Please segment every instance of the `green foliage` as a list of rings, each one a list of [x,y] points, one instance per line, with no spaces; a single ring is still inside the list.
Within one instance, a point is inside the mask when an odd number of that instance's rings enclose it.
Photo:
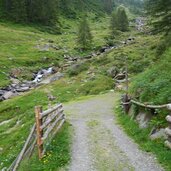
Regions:
[[[111,14],[115,5],[114,1],[112,0],[103,0],[104,2],[103,1],[104,5],[104,10],[109,14]]]
[[[171,76],[170,78],[171,72],[171,57],[170,59],[171,53],[171,49],[167,50],[165,53],[159,61],[151,68],[151,67],[143,73],[135,77],[133,83],[132,81],[131,91],[132,95],[136,97],[139,97],[140,101],[145,102],[152,102],[155,104],[160,104],[169,103],[171,99],[169,95],[170,93],[171,95],[171,88],[170,90],[171,84]]]
[[[110,24],[111,36],[113,39],[116,35],[117,33],[116,29],[117,31],[118,21],[116,12],[113,12],[111,17]]]
[[[162,140],[152,141],[149,139],[149,135],[151,131],[151,128],[145,129],[140,129],[138,124],[127,115],[125,115],[122,111],[120,107],[118,107],[115,111],[115,112],[117,115],[118,122],[124,127],[124,129],[129,136],[135,140],[135,142],[139,144],[142,149],[148,152],[151,152],[155,154],[158,160],[162,165],[165,169],[166,171],[170,171],[171,169],[171,163],[169,162],[171,159],[171,150],[169,150],[164,146],[164,142]]]
[[[110,25],[110,33],[112,40],[114,37],[115,39],[118,34],[118,30],[123,32],[128,31],[129,23],[128,18],[126,14],[125,8],[123,6],[119,6],[116,11],[113,12],[111,16]]]
[[[118,7],[117,12],[116,16],[117,14],[117,26],[118,30],[123,31],[121,32],[128,31],[129,23],[128,18],[126,14],[125,8],[123,6],[119,6],[121,7]]]
[[[163,37],[163,40],[162,38],[158,45],[156,50],[156,54],[158,57],[162,55],[170,46],[171,48],[171,34],[170,32],[167,36]]]
[[[170,0],[146,0],[146,8],[148,12],[148,13],[152,18],[152,23],[154,27],[154,32],[158,33],[165,32],[165,34],[169,34],[167,33],[171,32],[171,4]]]
[[[151,119],[150,124],[151,127],[160,128],[164,128],[168,126],[168,122],[165,120],[167,119],[165,119],[168,114],[168,110],[167,109],[163,110],[165,109],[158,110],[160,109],[157,110],[156,108],[155,112],[156,116]]]
[[[92,36],[88,22],[85,16],[84,16],[80,23],[78,33],[78,43],[82,50],[86,50],[90,48],[91,46],[93,37]]]
[[[47,0],[49,1],[41,0],[33,0],[35,1],[27,0],[1,0],[2,7],[1,5],[0,9],[2,10],[4,14],[2,15],[1,13],[0,18],[1,19],[8,19],[16,22],[23,23],[29,22],[34,23],[40,23],[44,25],[55,25],[57,22],[57,1],[55,0]]]

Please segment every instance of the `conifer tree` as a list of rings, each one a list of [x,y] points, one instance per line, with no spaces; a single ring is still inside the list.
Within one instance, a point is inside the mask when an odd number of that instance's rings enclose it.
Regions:
[[[11,3],[12,1],[11,11],[11,15],[12,19],[16,22],[23,22],[27,20],[27,16],[26,5],[26,1],[24,0],[12,0]]]
[[[90,48],[92,41],[92,36],[88,22],[85,16],[84,16],[81,22],[80,23],[78,33],[78,43],[80,47],[84,50],[86,50]]]
[[[111,16],[110,24],[111,36],[113,39],[115,37],[116,33],[116,32],[118,25],[117,20],[118,22],[116,12],[113,12]]]
[[[126,14],[125,9],[123,6],[119,6],[121,7],[118,7],[117,12],[117,24],[118,30],[123,31],[121,32],[128,31],[129,23],[128,18]]]
[[[112,13],[114,4],[113,0],[104,0],[104,8],[107,13],[110,14]]]
[[[157,33],[164,32],[167,34],[171,32],[171,0],[146,0],[146,8],[148,12],[148,13],[152,18],[152,23],[154,27],[154,31]]]

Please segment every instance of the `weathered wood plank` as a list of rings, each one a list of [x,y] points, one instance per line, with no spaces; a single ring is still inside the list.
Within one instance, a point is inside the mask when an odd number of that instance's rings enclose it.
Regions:
[[[42,111],[40,115],[42,116],[40,117],[42,118],[48,115],[58,109],[62,108],[62,104],[58,104],[60,105],[57,105],[53,107],[52,108],[47,110],[43,112]]]
[[[61,122],[58,126],[53,133],[52,138],[54,138],[54,137],[57,133],[64,123],[65,122],[65,118],[63,118]]]
[[[64,123],[65,121],[65,119],[62,119],[60,123],[53,133],[51,137],[48,141],[51,142],[54,137],[60,129]],[[44,154],[45,152],[45,148],[43,152]]]
[[[25,143],[23,148],[20,153],[19,156],[18,156],[14,166],[12,170],[15,171],[16,171],[23,157],[27,147],[30,141],[30,140],[32,137],[36,128],[36,124],[34,124],[28,137]]]
[[[63,109],[59,111],[56,112],[58,113],[55,113],[46,120],[40,128],[43,129],[47,127],[55,118],[63,112]]]
[[[64,114],[63,113],[52,123],[51,127],[50,125],[49,127],[44,134],[44,136],[42,138],[43,142],[46,138],[47,140],[47,138],[50,133],[54,128],[60,120],[64,118]]]
[[[37,106],[36,108],[35,106],[35,110],[36,124],[37,136],[37,140],[38,152],[39,158],[40,160],[43,156],[43,143],[42,139],[43,135],[43,130],[39,128],[42,126],[42,119],[40,115],[42,111],[42,107],[41,106]]]

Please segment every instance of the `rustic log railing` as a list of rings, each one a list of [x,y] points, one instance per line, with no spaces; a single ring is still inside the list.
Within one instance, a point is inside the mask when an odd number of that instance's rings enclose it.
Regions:
[[[28,156],[30,157],[32,155],[34,148],[36,144],[36,124],[34,124],[26,141],[22,149],[19,154],[11,165],[8,169],[8,171],[16,171],[24,157]]]
[[[43,111],[41,106],[36,106],[35,108],[35,112],[36,122],[33,126],[27,139],[21,151],[14,161],[8,169],[8,171],[16,171],[20,164],[22,160],[26,157],[31,157],[32,154],[37,142],[38,151],[39,159],[41,159],[46,150],[44,147],[44,144],[48,141],[49,144],[58,131],[62,126],[65,121],[65,116],[63,112],[63,108],[62,104],[58,104],[50,109]]]
[[[40,106],[35,107],[36,126],[37,134],[37,141],[38,151],[39,159],[41,159],[42,158],[45,151],[44,144],[45,142],[48,138],[49,137],[49,139],[48,141],[51,141],[55,134],[61,127],[65,121],[65,116],[63,112],[62,105],[63,104],[58,104],[60,105],[57,105],[52,108],[45,111],[42,111],[42,107]],[[51,136],[50,138],[49,135],[51,134]]]
[[[130,105],[133,104],[138,105],[138,106],[150,109],[166,109],[170,111],[171,112],[171,104],[157,105],[153,105],[141,103],[137,101],[129,99],[127,95],[125,95],[124,97],[123,95],[122,102],[122,103],[125,113],[128,113],[129,111]],[[167,116],[166,119],[169,124],[169,128],[168,126],[165,130],[166,135],[168,136],[168,140],[166,142],[165,140],[165,145],[169,148],[171,149],[171,114],[170,112],[170,115]]]

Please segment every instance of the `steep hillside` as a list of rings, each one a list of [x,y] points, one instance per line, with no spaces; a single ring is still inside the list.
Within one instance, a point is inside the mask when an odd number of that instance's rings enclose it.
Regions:
[[[77,47],[77,27],[79,21],[72,21],[63,19],[62,21],[66,28],[63,28],[63,34],[59,35],[54,35],[40,30],[44,28],[40,27],[36,28],[35,27],[19,25],[13,25],[9,23],[2,23],[1,21],[0,27],[1,31],[0,38],[0,45],[1,49],[0,53],[1,57],[0,60],[1,64],[1,69],[0,76],[1,80],[0,87],[4,87],[10,83],[9,76],[15,76],[21,80],[33,80],[33,73],[41,69],[46,68],[52,66],[58,67],[63,65],[64,55],[75,56],[80,56],[84,55],[89,54],[89,51],[81,53]],[[108,23],[104,27],[104,23],[108,22],[108,17],[107,19],[103,18],[95,22],[93,20],[94,16],[90,16],[90,22],[94,39],[94,43],[92,49],[97,49],[101,46],[106,44],[104,37],[108,35]]]

